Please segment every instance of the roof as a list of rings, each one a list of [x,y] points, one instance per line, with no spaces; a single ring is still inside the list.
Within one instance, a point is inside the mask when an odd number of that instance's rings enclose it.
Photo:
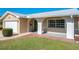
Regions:
[[[34,18],[47,17],[56,17],[65,16],[69,16],[73,15],[73,16],[77,15],[78,17],[79,13],[79,10],[75,8],[73,9],[69,9],[56,11],[52,11],[40,13],[30,14],[24,14],[16,13],[8,11],[0,18],[3,19],[5,15],[7,15],[9,13],[17,17],[18,18]]]
[[[7,14],[11,14],[18,18],[27,18],[27,16],[23,14],[13,12],[7,11],[0,19],[3,19]]]
[[[35,18],[46,17],[50,17],[63,16],[67,16],[74,15],[72,16],[77,15],[79,15],[79,10],[77,9],[66,9],[68,10],[63,10],[55,11],[43,12],[43,13],[31,14],[27,15],[28,18]]]

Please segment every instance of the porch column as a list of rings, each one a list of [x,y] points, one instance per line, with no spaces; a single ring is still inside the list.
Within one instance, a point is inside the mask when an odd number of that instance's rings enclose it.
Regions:
[[[72,15],[71,17],[66,19],[66,27],[67,25],[66,30],[67,34],[66,32],[66,37],[69,39],[74,39],[74,20]]]
[[[37,32],[38,34],[42,34],[43,30],[42,32],[42,27],[43,19],[41,18],[39,19],[37,19],[38,27]]]

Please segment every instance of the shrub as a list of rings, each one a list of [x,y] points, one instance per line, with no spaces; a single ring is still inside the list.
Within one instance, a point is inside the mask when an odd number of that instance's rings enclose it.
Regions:
[[[1,31],[3,27],[1,26],[3,25],[0,25],[0,29]]]
[[[4,37],[8,37],[13,35],[13,30],[10,28],[4,28],[2,31],[2,33]]]
[[[3,24],[1,19],[0,22],[0,30],[2,30],[3,26],[2,28]]]

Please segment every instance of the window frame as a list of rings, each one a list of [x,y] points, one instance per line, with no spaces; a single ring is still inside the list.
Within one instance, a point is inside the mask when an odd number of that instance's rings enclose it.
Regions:
[[[48,23],[48,28],[65,28],[67,26],[65,25],[65,20],[64,19],[48,19],[47,23]],[[55,27],[49,26],[49,21],[55,21]],[[57,26],[58,23],[57,22],[59,20],[60,23],[59,23],[60,24],[59,27]],[[64,21],[64,23],[61,24],[61,22],[62,20]],[[63,26],[62,24],[64,24]],[[61,25],[62,25],[62,26]]]

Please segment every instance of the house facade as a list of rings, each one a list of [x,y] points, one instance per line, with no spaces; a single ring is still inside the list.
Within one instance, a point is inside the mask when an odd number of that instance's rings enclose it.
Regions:
[[[4,14],[1,18],[2,20],[3,18],[3,28],[12,28],[13,29],[13,33],[15,34],[19,34],[29,32],[37,32],[37,34],[51,33],[56,34],[63,35],[68,39],[74,39],[74,37],[77,33],[78,36],[79,32],[78,33],[79,29],[79,10],[77,9],[66,9],[68,10],[53,11],[40,13],[32,14],[26,14],[28,15],[16,13],[10,12],[9,11]]]

